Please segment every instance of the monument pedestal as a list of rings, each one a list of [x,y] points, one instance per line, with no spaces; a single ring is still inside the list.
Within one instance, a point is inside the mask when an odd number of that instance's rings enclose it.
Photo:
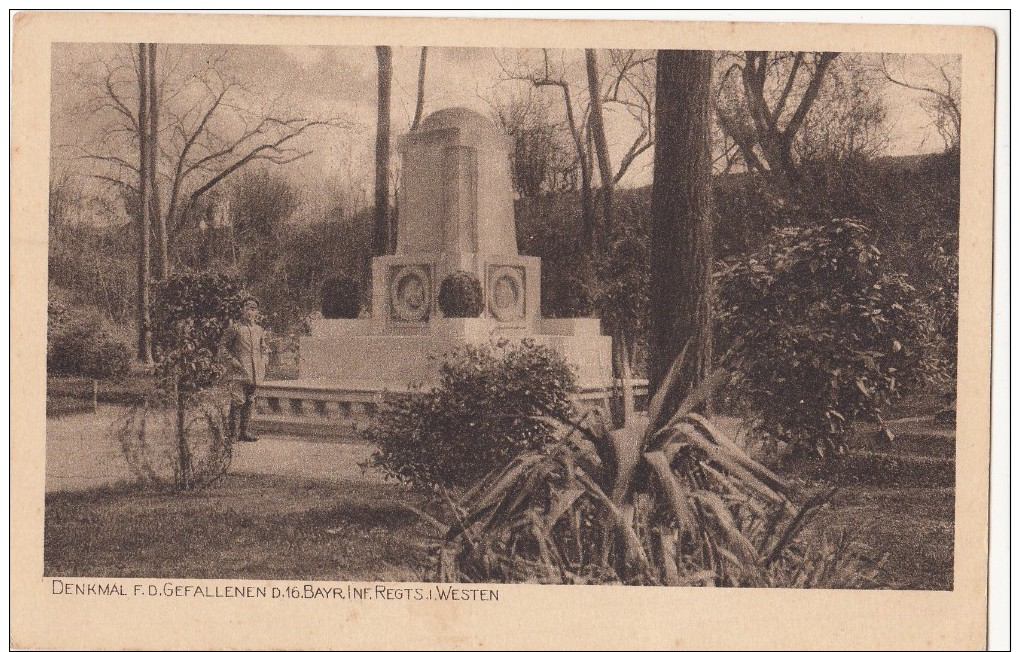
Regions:
[[[259,400],[260,415],[267,419],[353,419],[372,410],[387,392],[419,391],[437,384],[441,358],[467,344],[482,344],[500,339],[519,341],[527,338],[560,352],[578,375],[580,402],[605,401],[612,384],[611,339],[602,335],[598,319],[542,319],[541,314],[541,259],[519,254],[514,223],[509,141],[488,119],[472,111],[455,107],[431,114],[401,145],[403,164],[396,252],[372,260],[372,309],[370,318],[315,320],[309,336],[301,339],[298,380],[267,383]],[[442,280],[455,272],[467,272],[478,278],[483,290],[483,312],[478,318],[452,318],[442,315],[437,299]]]

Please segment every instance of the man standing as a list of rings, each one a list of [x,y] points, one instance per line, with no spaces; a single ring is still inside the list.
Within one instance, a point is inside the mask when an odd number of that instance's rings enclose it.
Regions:
[[[226,331],[223,340],[223,346],[229,358],[230,398],[229,422],[230,434],[233,439],[245,442],[255,442],[258,438],[249,434],[248,429],[258,385],[265,379],[267,347],[264,330],[256,323],[258,314],[259,302],[253,298],[247,298],[243,304],[242,321],[232,322]]]

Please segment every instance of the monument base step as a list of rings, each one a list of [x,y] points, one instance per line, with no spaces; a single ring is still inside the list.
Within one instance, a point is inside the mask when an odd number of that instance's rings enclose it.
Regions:
[[[260,386],[256,401],[255,422],[267,426],[279,424],[316,426],[317,431],[322,426],[334,426],[322,432],[336,431],[337,436],[356,436],[359,429],[367,424],[386,398],[396,393],[408,393],[416,391],[411,389],[395,392],[386,388],[344,387],[327,382],[311,380],[290,380],[286,381],[270,381]],[[611,388],[595,387],[584,387],[574,396],[581,408],[605,407],[609,401],[618,403],[622,400]],[[637,379],[632,381],[635,397],[636,408],[639,412],[647,402],[647,380]]]

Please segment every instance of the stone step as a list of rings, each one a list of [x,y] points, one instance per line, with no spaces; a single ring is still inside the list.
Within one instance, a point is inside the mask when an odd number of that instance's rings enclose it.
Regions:
[[[367,423],[387,397],[396,394],[383,388],[356,387],[341,387],[328,382],[295,380],[291,381],[271,381],[260,387],[256,401],[256,411],[255,420],[267,424],[332,424],[343,430],[355,431]],[[613,401],[612,410],[621,410],[620,399],[604,388],[588,387],[580,390],[574,398],[581,407],[604,407],[607,399]],[[647,387],[644,381],[636,381],[634,390],[636,409],[641,411],[647,403]]]
[[[806,470],[808,475],[821,479],[846,484],[865,484],[878,486],[929,487],[955,487],[955,461],[949,458],[906,453],[887,453],[863,450],[854,450],[839,459],[826,463],[814,463]]]
[[[894,435],[893,442],[888,442],[880,437],[878,427],[874,426],[863,429],[850,443],[853,448],[883,453],[914,454],[951,459],[955,459],[956,443],[955,431],[951,428],[937,425],[930,416],[909,418],[886,422],[886,426]]]
[[[955,459],[956,451],[956,438],[944,436],[936,433],[928,434],[899,434],[894,427],[892,431],[896,436],[890,448],[892,452],[903,453],[911,453],[935,457],[939,457],[950,460]]]

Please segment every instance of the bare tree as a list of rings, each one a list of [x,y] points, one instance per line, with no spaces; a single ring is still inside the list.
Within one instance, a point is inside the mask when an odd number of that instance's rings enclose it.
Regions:
[[[428,46],[423,46],[421,50],[418,75],[416,108],[413,120],[411,126],[411,131],[416,130],[423,116],[425,100],[425,88]]]
[[[832,65],[816,100],[815,109],[808,113],[794,145],[796,156],[801,166],[807,162],[837,164],[849,161],[873,159],[885,151],[890,139],[886,108],[871,66],[865,64],[860,55],[843,54]]]
[[[385,255],[389,252],[390,236],[389,178],[390,168],[391,87],[392,83],[392,49],[388,46],[376,46],[376,52],[378,63],[378,82],[377,123],[375,153],[375,217],[373,235],[373,254],[377,256]]]
[[[176,240],[190,226],[197,226],[200,217],[195,209],[204,196],[238,171],[255,162],[283,165],[307,156],[312,151],[298,146],[302,135],[316,127],[333,127],[345,124],[341,120],[283,116],[260,106],[261,98],[227,73],[228,65],[222,55],[203,57],[203,62],[187,61],[182,47],[142,44],[120,48],[86,66],[78,80],[83,90],[82,117],[100,122],[98,139],[80,148],[79,160],[87,166],[87,174],[120,190],[129,212],[139,223],[137,320],[139,333],[138,352],[140,359],[151,362],[151,335],[149,286],[153,267],[158,278],[169,274]],[[154,262],[150,244],[155,239],[158,252]]]
[[[582,239],[586,242],[588,252],[593,249],[596,231],[596,219],[592,177],[593,171],[587,143],[587,106],[582,109],[580,118],[575,110],[575,102],[571,85],[564,75],[562,62],[558,69],[552,60],[548,49],[543,49],[541,65],[533,67],[519,60],[513,69],[506,66],[503,62],[499,62],[506,80],[526,81],[537,88],[555,88],[562,96],[565,117],[564,121],[569,131],[575,150],[581,181],[581,211]]]
[[[524,92],[491,103],[494,117],[500,127],[511,139],[511,169],[514,188],[517,195],[523,198],[535,198],[547,192],[578,190],[578,164],[572,138],[563,122],[553,115],[550,99],[528,87]]]
[[[604,86],[603,104],[614,108],[619,107],[626,111],[637,126],[639,130],[621,159],[613,178],[614,184],[619,183],[638,157],[654,146],[655,91],[656,85],[655,67],[656,57],[654,52],[641,50],[607,50],[609,60],[605,72],[608,82]]]
[[[150,302],[150,266],[151,262],[150,243],[150,214],[152,209],[149,166],[151,162],[148,124],[151,80],[148,74],[149,69],[147,59],[148,49],[146,44],[139,43],[138,48],[138,78],[139,90],[138,127],[139,161],[138,169],[140,205],[138,231],[140,241],[139,250],[137,279],[138,283],[137,299],[138,331],[137,358],[144,363],[152,364],[152,336]]]
[[[679,380],[669,383],[674,391],[666,399],[661,413],[671,414],[679,397],[686,396],[707,375],[712,359],[711,286],[712,250],[711,232],[712,172],[711,138],[712,76],[713,56],[711,52],[662,50],[658,53],[656,95],[656,141],[651,214],[651,290],[652,304],[649,369],[649,391],[654,392],[663,385],[672,361],[677,360]]]
[[[150,215],[154,223],[157,248],[155,275],[157,279],[165,279],[169,271],[169,248],[166,215],[162,213],[158,181],[158,154],[160,150],[159,133],[159,95],[156,69],[157,49],[156,43],[148,43],[147,47],[148,109],[148,180],[151,204]]]
[[[318,118],[282,115],[228,72],[229,64],[222,55],[204,57],[201,63],[187,61],[182,47],[148,45],[143,66],[140,53],[131,48],[93,62],[94,75],[84,74],[80,79],[85,97],[81,110],[104,121],[98,141],[82,148],[80,159],[89,166],[89,175],[127,192],[129,196],[139,196],[142,159],[135,161],[127,151],[137,147],[143,131],[154,145],[148,160],[157,162],[150,166],[149,185],[155,191],[166,189],[147,203],[160,214],[155,222],[160,251],[165,234],[168,262],[173,258],[174,241],[187,227],[197,225],[198,217],[194,210],[201,199],[223,181],[252,163],[284,165],[308,156],[313,150],[300,146],[303,136],[315,128],[346,126],[346,122],[337,118]],[[156,76],[147,88],[148,108],[143,120],[131,107],[142,91],[140,81],[146,70]],[[149,57],[149,53],[160,51],[159,59]]]
[[[606,166],[602,187],[604,191],[619,182],[637,158],[652,146],[652,125],[654,110],[654,57],[647,52],[632,50],[610,50],[604,72],[598,70],[596,52],[585,53],[585,75],[573,80],[566,70],[569,66],[564,51],[557,57],[549,49],[543,49],[537,62],[520,57],[511,65],[499,60],[504,81],[523,81],[538,89],[556,88],[563,101],[563,119],[573,142],[580,179],[582,236],[588,251],[594,251],[599,231],[593,168],[597,163],[603,172],[602,160],[596,160],[596,151],[601,147],[594,123],[601,120]],[[622,158],[614,173],[609,161],[603,116],[594,117],[588,58],[597,81],[595,93],[600,111],[609,107],[625,109],[638,123],[639,134]],[[577,86],[582,91],[574,93]]]
[[[585,49],[585,55],[590,105],[591,131],[597,157],[601,182],[601,194],[603,213],[602,225],[605,230],[610,229],[613,221],[613,193],[614,177],[611,171],[611,164],[603,119],[602,98],[596,52],[592,49]]]
[[[881,58],[881,72],[886,80],[898,86],[922,93],[921,105],[929,115],[936,130],[944,143],[946,151],[959,151],[962,119],[961,104],[961,84],[959,64],[948,61],[940,61],[933,57],[926,56],[921,58],[925,69],[914,73],[915,78],[911,78],[905,64],[905,58],[883,54]],[[923,76],[930,79],[922,81]]]
[[[653,53],[635,50],[609,50],[604,71],[599,68],[598,53],[594,50],[584,50],[584,76],[579,81],[568,79],[567,65],[563,53],[557,62],[548,49],[542,49],[540,65],[519,60],[513,68],[500,62],[506,80],[524,81],[538,89],[550,87],[559,89],[563,102],[565,121],[573,141],[581,183],[581,220],[584,257],[577,274],[588,287],[595,284],[594,261],[606,243],[614,223],[614,188],[638,157],[653,146],[655,87],[654,75],[655,59]],[[640,129],[615,169],[611,162],[606,131],[605,109],[623,109]],[[624,421],[628,419],[633,406],[631,379],[634,349],[631,339],[623,331],[612,332],[614,375],[621,379],[624,403]],[[598,164],[600,184],[596,193],[594,185],[594,167]],[[571,84],[585,88],[575,99]],[[595,210],[601,199],[601,221]]]
[[[717,119],[722,129],[739,149],[748,169],[780,176],[786,183],[795,184],[801,177],[794,154],[794,147],[798,133],[817,99],[828,69],[839,53],[746,51],[742,53],[728,53],[722,57],[724,64],[717,95]],[[727,90],[733,91],[729,84],[739,84],[740,94],[730,92],[729,97],[740,99],[735,103],[724,102]]]

